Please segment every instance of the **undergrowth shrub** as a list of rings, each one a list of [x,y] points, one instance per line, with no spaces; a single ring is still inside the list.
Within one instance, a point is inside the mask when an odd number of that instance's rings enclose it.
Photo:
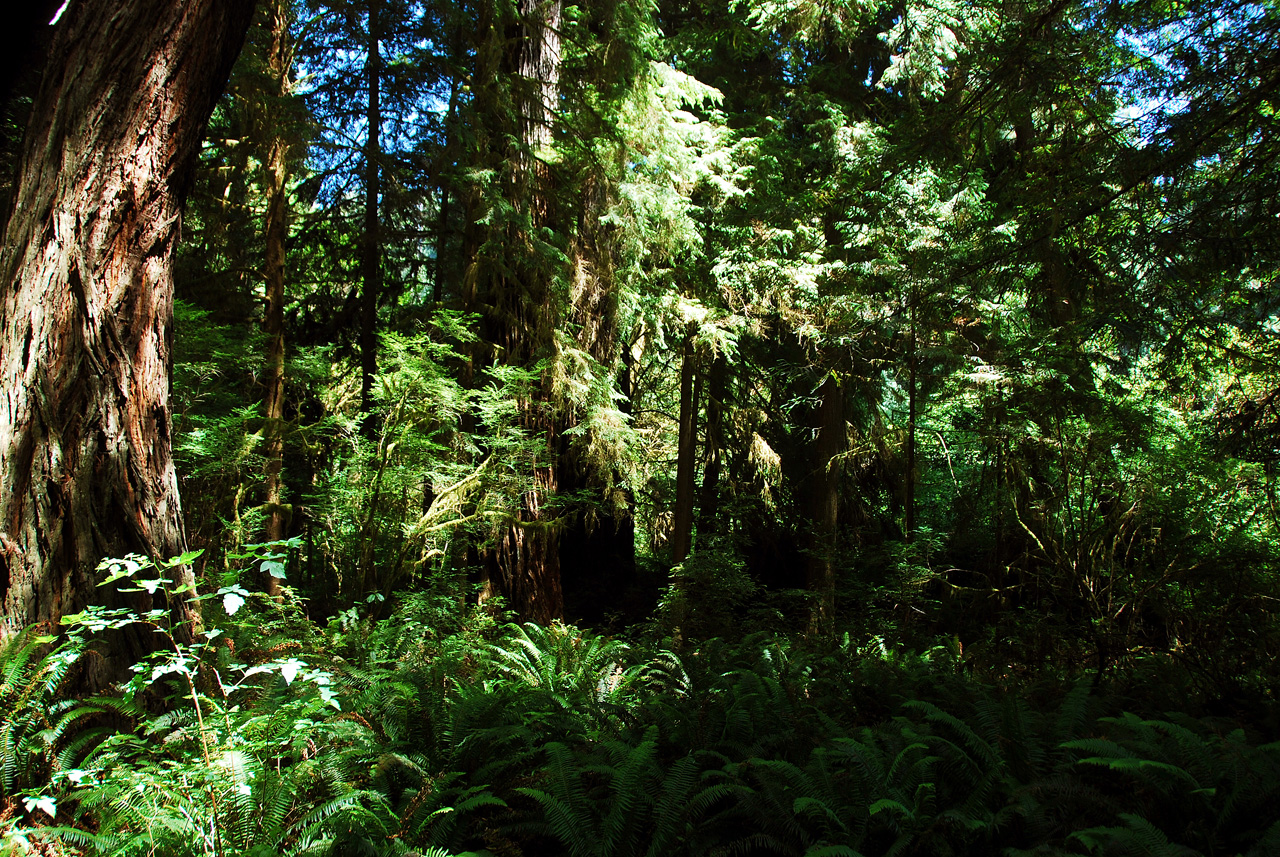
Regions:
[[[24,808],[22,841],[113,855],[587,855],[795,855],[801,857],[1107,855],[1276,854],[1280,836],[1280,745],[1261,743],[1235,723],[1184,714],[1125,713],[1121,696],[1089,682],[987,685],[966,674],[958,655],[946,643],[918,653],[876,641],[813,645],[764,632],[734,639],[617,639],[567,625],[513,625],[491,606],[471,606],[448,588],[363,603],[337,616],[324,631],[307,625],[294,604],[269,601],[229,577],[203,595],[209,632],[201,642],[149,660],[113,700],[81,704],[58,700],[61,677],[74,661],[74,641],[43,654],[32,639],[6,650],[4,698],[16,714],[6,721],[5,794],[50,800],[58,825],[37,833],[39,803]],[[151,573],[145,560],[111,568],[136,583]],[[159,619],[101,616],[83,625]]]
[[[17,827],[20,819],[30,825],[58,815],[57,785],[75,780],[80,762],[112,731],[115,702],[109,699],[80,700],[66,696],[66,684],[72,680],[86,649],[83,636],[67,635],[60,640],[27,628],[0,645],[0,823]]]

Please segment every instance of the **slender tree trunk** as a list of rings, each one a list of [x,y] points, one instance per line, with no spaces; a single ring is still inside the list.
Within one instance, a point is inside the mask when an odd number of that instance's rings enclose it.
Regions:
[[[71,3],[55,34],[49,66],[31,115],[0,263],[3,303],[0,307],[0,480],[0,603],[8,623],[56,625],[61,616],[111,594],[95,589],[95,568],[101,557],[137,552],[161,558],[181,553],[185,544],[171,445],[169,382],[173,287],[171,261],[179,230],[182,195],[188,184],[203,130],[245,35],[253,0],[133,0],[81,0]],[[155,634],[140,630],[120,637],[109,656],[96,664],[90,683],[106,681],[154,643]],[[170,605],[181,635],[190,635],[193,614],[185,603]],[[190,570],[177,568],[173,583],[191,582]],[[145,607],[149,599],[138,595],[130,606]]]
[[[692,534],[693,530],[696,457],[696,417],[698,406],[697,396],[698,390],[694,338],[692,327],[686,334],[682,352],[680,392],[680,405],[677,459],[676,498],[673,520],[673,532],[671,544],[671,562],[679,565],[688,555],[692,547]]]
[[[456,201],[453,186],[456,180],[456,173],[453,167],[457,162],[460,147],[458,114],[460,97],[464,82],[460,66],[464,53],[462,28],[461,24],[453,29],[449,44],[450,72],[450,93],[444,122],[445,142],[435,172],[439,183],[440,193],[440,203],[435,240],[435,253],[433,283],[433,302],[438,308],[444,300],[444,285],[446,278],[451,209]]]
[[[837,533],[840,477],[839,456],[845,451],[846,439],[843,388],[835,374],[829,373],[820,390],[821,399],[817,422],[816,460],[817,470],[811,477],[811,500],[812,532],[807,569],[808,587],[814,598],[809,625],[810,635],[828,637],[833,631],[835,603],[835,555],[837,548]]]
[[[1006,476],[1005,441],[1003,427],[1004,410],[1003,405],[1003,391],[997,388],[999,408],[995,425],[995,474],[994,521],[993,568],[1000,569],[1006,565],[1006,533],[1005,520]]]
[[[265,165],[268,205],[264,224],[265,242],[265,309],[263,326],[267,339],[264,403],[265,506],[267,515],[267,541],[278,541],[286,538],[289,515],[282,503],[285,371],[285,347],[284,324],[286,247],[289,211],[286,191],[288,142],[280,132],[272,138]],[[282,101],[289,96],[292,59],[289,31],[289,4],[284,0],[271,0],[271,41],[268,49],[267,66],[275,91],[272,96]],[[280,593],[280,579],[268,574],[265,581],[267,593],[276,598]]]
[[[435,254],[433,278],[433,302],[437,308],[442,304],[444,297],[445,261],[447,255],[446,236],[448,235],[452,197],[449,177],[440,176],[440,199],[435,238]],[[446,164],[450,163],[454,147],[453,137],[456,133],[456,119],[457,101],[461,84],[460,80],[455,79],[451,84],[450,93],[445,122],[446,141],[441,160]]]
[[[910,310],[910,335],[908,361],[908,427],[905,487],[905,514],[904,518],[905,540],[909,543],[914,541],[916,504],[916,461],[917,383],[917,345],[915,321],[914,294]]]
[[[710,370],[708,382],[708,393],[705,409],[705,464],[701,488],[698,513],[698,533],[715,533],[719,528],[720,485],[723,470],[724,428],[725,404],[728,386],[728,362],[725,354],[721,353],[715,357]]]
[[[381,248],[379,211],[381,150],[380,139],[381,116],[380,97],[382,62],[380,51],[380,32],[381,0],[369,0],[367,58],[365,69],[367,94],[364,234],[362,257],[361,325],[360,330],[361,378],[360,408],[365,417],[363,425],[366,437],[376,437],[376,426],[371,418],[373,383],[377,370],[377,311],[381,288]]]

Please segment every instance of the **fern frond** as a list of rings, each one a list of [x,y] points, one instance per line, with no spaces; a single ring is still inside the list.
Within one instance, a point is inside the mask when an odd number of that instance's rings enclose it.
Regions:
[[[819,844],[811,847],[804,852],[804,857],[864,857],[860,852],[848,846],[843,845]]]
[[[1277,820],[1260,836],[1247,853],[1245,857],[1266,857],[1280,853],[1280,820]]]
[[[979,770],[996,770],[1002,768],[1004,761],[1000,754],[992,745],[982,738],[964,721],[928,702],[913,700],[904,703],[903,708],[922,711],[927,722],[945,727],[958,737],[964,749],[964,754],[969,758],[978,760],[983,764],[974,766]]]
[[[1196,857],[1197,852],[1183,846],[1171,842],[1163,832],[1141,816],[1126,813],[1119,816],[1126,824],[1124,828],[1102,827],[1075,832],[1068,837],[1068,841],[1077,841],[1092,851],[1102,848],[1107,849],[1117,846],[1125,851],[1148,857]]]
[[[652,803],[652,797],[647,791],[646,780],[655,774],[653,760],[656,749],[656,730],[651,728],[646,739],[634,748],[626,748],[624,758],[612,770],[611,795],[611,805],[601,824],[600,843],[604,853],[611,854],[622,844],[624,835],[633,832],[643,804]]]

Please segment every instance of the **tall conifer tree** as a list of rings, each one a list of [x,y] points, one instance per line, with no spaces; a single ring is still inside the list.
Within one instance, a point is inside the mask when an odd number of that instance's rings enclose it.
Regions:
[[[55,34],[49,65],[32,112],[0,262],[4,296],[0,312],[0,382],[5,400],[0,417],[0,601],[8,621],[53,623],[96,598],[94,572],[100,558],[138,552],[162,559],[183,552],[185,541],[172,456],[169,402],[170,328],[173,306],[171,258],[179,230],[182,202],[203,130],[243,39],[253,8],[253,0],[139,0],[125,4],[85,0],[70,5]],[[187,608],[172,604],[175,620],[187,621]],[[141,634],[129,640],[135,648],[148,648],[149,640]],[[125,651],[125,664],[138,652]]]

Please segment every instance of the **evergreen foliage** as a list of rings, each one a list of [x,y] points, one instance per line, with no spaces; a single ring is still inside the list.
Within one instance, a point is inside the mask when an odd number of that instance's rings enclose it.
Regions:
[[[262,10],[206,136],[178,263],[171,403],[189,555],[116,557],[47,584],[51,599],[90,576],[124,606],[143,594],[191,604],[204,624],[189,640],[162,610],[90,607],[55,629],[4,627],[0,663],[0,855],[234,855],[984,857],[1280,854],[1277,580],[1280,576],[1276,75],[1280,11],[1274,2],[711,0],[297,0]],[[124,682],[90,699],[79,691],[88,660],[124,647],[124,628],[163,642]],[[283,204],[283,308],[269,331],[267,215]],[[198,583],[175,589],[164,572],[189,563]],[[2,105],[6,140],[22,104]]]
[[[1162,854],[1265,853],[1279,823],[1280,758],[1276,748],[1211,715],[1120,713],[1124,698],[1080,683],[1040,687],[1028,696],[959,675],[949,654],[922,661],[875,650],[818,653],[753,636],[734,643],[710,640],[683,656],[573,628],[503,625],[453,600],[406,598],[392,620],[356,615],[306,643],[253,652],[228,643],[199,653],[200,667],[169,658],[147,666],[139,680],[163,694],[167,676],[205,678],[197,685],[173,684],[172,706],[158,713],[102,702],[94,713],[115,712],[117,727],[107,736],[80,712],[39,741],[61,747],[56,775],[23,782],[33,800],[8,843],[46,841],[101,854],[356,853],[553,851],[576,854]],[[252,594],[220,639],[243,640],[289,623],[289,610]],[[7,675],[32,674],[32,643],[6,650]],[[38,828],[40,799],[55,807],[61,827]],[[223,663],[229,648],[257,667]],[[339,656],[339,651],[364,654],[363,664]],[[434,631],[404,633],[406,624]]]

